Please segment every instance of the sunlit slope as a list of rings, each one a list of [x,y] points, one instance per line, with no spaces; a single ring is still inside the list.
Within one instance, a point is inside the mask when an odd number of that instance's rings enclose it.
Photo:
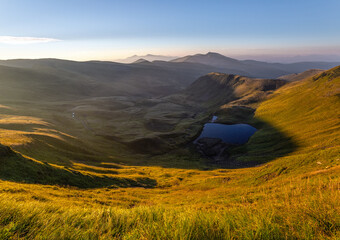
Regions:
[[[84,170],[77,170],[50,164],[46,162],[41,162],[31,158],[23,156],[15,152],[10,148],[6,146],[0,145],[0,176],[1,180],[29,183],[55,185],[68,186],[72,186],[80,188],[114,187],[153,187],[158,183],[154,180],[149,178],[137,176],[138,175],[126,177],[118,176],[116,171],[105,170],[105,174],[90,172]]]
[[[247,156],[240,157],[239,160],[264,162],[278,158],[277,162],[269,165],[277,166],[279,165],[287,171],[307,171],[312,168],[323,169],[329,169],[339,164],[340,148],[340,123],[339,118],[340,110],[340,100],[339,96],[340,82],[340,66],[305,80],[287,85],[278,90],[271,98],[264,102],[257,108],[254,119],[254,122],[260,129],[251,139],[246,146],[247,152]]]

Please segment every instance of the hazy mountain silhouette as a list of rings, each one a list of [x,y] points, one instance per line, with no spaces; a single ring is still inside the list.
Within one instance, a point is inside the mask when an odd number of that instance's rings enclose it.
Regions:
[[[143,97],[155,97],[164,96],[175,93],[186,88],[199,77],[214,72],[218,72],[258,78],[277,78],[281,76],[305,71],[314,68],[329,69],[338,63],[314,62],[304,62],[289,64],[268,63],[251,60],[240,61],[235,59],[229,58],[217,53],[211,53],[204,54],[200,54],[188,56],[171,61],[155,61],[151,62],[146,59],[137,59],[135,63],[125,64],[113,62],[95,61],[80,62],[55,59],[38,59],[34,60],[24,59],[0,61],[2,76],[8,76],[8,83],[14,87],[20,87],[21,91],[18,93],[24,93],[26,88],[33,82],[39,86],[36,91],[41,91],[43,95],[50,99],[56,94],[61,91],[68,93],[71,98],[86,97],[126,96]],[[51,88],[52,85],[55,86],[49,95],[45,91]],[[27,92],[25,96],[30,96]],[[4,94],[8,94],[5,90]]]
[[[150,54],[146,54],[148,55],[144,55],[138,56],[140,55],[134,55],[123,59],[119,59],[115,60],[116,62],[125,63],[131,63],[135,62],[140,59],[144,59],[148,61],[169,61],[174,59],[178,57],[171,56],[157,55]]]
[[[132,63],[149,63],[151,62],[145,59],[141,58],[137,60]]]
[[[300,62],[287,64],[277,63],[270,63],[252,60],[242,60],[242,61],[227,57],[217,53],[209,52],[206,54],[201,54],[191,55],[176,59],[172,60],[172,62],[182,62],[199,63],[216,67],[222,69],[230,69],[230,71],[222,71],[226,73],[239,74],[251,77],[270,78],[275,78],[292,73],[296,73],[305,71],[309,69],[317,68],[322,69],[328,69],[336,66],[340,64],[340,62]]]
[[[324,71],[325,70],[317,69],[312,69],[305,71],[301,73],[295,73],[287,75],[282,76],[277,79],[281,79],[291,81],[299,81],[304,79],[307,78],[311,77]]]

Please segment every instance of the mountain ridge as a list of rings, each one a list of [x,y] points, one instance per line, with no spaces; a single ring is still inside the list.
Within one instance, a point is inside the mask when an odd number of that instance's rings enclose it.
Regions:
[[[249,78],[249,77],[232,74],[219,73],[213,72],[199,78],[188,87],[185,91],[189,99],[199,102],[204,102],[209,105],[220,105],[230,103],[236,100],[236,102],[246,104],[258,102],[266,97],[270,92],[279,88],[287,83],[285,80],[273,79],[267,79]]]
[[[248,72],[247,76],[251,77],[272,78],[280,77],[278,74],[280,73],[289,72],[293,73],[306,71],[306,70],[314,68],[318,68],[327,69],[340,65],[340,62],[300,62],[284,64],[285,63],[269,63],[261,61],[251,60],[239,60],[227,57],[221,54],[212,52],[208,52],[207,54],[200,54],[190,55],[180,58],[172,60],[172,62],[184,62],[199,63],[216,67],[223,68],[229,68],[235,71],[241,71]],[[288,74],[282,74],[283,76]]]
[[[114,69],[116,72],[131,71],[143,67],[145,71],[155,70],[157,67],[159,72],[169,71],[173,71],[172,75],[174,80],[180,74],[187,75],[175,82],[184,85],[192,82],[197,78],[210,72],[221,72],[259,78],[277,78],[282,76],[305,71],[311,69],[322,69],[327,70],[340,64],[336,62],[301,62],[285,64],[277,63],[270,63],[252,60],[239,60],[227,57],[218,53],[209,52],[206,54],[201,54],[191,55],[169,61],[158,61],[160,60],[151,61],[145,58],[150,63],[146,64],[139,64],[140,56],[136,59],[137,63],[130,63],[126,64],[122,63],[106,61],[90,61],[80,62],[68,60],[56,59],[28,59],[6,60],[1,60],[0,65],[20,67],[25,67],[56,68],[63,70],[67,69],[74,72],[75,69],[81,70],[82,73],[91,74],[91,69],[104,72],[110,70],[112,75]],[[139,76],[146,75],[139,73]],[[93,69],[95,67],[98,69]]]
[[[326,70],[316,69],[311,69],[306,71],[305,71],[301,73],[295,73],[287,75],[282,76],[277,79],[281,79],[291,81],[299,81],[309,77],[313,76],[322,72]]]
[[[144,55],[135,55],[125,58],[121,59],[117,59],[113,61],[127,64],[132,63],[136,61],[141,58],[151,62],[154,61],[170,61],[178,57],[173,56],[175,57],[170,56],[160,55],[151,54],[148,54]]]

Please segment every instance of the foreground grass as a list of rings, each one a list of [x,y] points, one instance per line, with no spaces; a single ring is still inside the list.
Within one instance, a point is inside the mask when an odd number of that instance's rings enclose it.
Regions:
[[[267,196],[266,201],[259,201],[255,203],[243,202],[225,209],[207,209],[203,210],[193,208],[156,206],[140,206],[130,209],[115,207],[80,207],[72,204],[66,207],[57,202],[51,203],[40,201],[20,202],[8,198],[5,194],[0,194],[0,239],[16,238],[43,239],[339,239],[340,233],[339,184],[320,182],[317,186],[310,185],[310,189],[306,192],[303,186],[294,190],[287,188],[280,193],[286,198],[275,200],[271,192],[261,192]],[[308,194],[300,195],[300,190]]]

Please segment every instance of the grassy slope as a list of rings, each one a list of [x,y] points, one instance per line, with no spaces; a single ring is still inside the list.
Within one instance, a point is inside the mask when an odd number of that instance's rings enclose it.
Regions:
[[[285,153],[285,157],[279,158],[277,165],[287,168],[286,171],[300,172],[313,170],[316,166],[331,168],[339,163],[339,148],[340,132],[339,115],[340,103],[339,98],[340,76],[340,69],[339,67],[300,82],[294,83],[282,88],[277,91],[275,96],[261,104],[257,110],[254,119],[254,125],[266,125],[252,137],[250,141],[246,146],[248,155],[239,160],[250,161],[254,161],[255,158],[262,158],[261,162],[281,156]],[[284,142],[282,139],[277,139],[277,130],[286,137]]]
[[[106,171],[107,175],[95,174],[80,170],[76,170],[49,164],[47,162],[43,163],[33,159],[26,158],[14,152],[9,148],[0,145],[1,149],[0,160],[0,175],[2,180],[14,181],[41,184],[59,185],[66,186],[71,186],[81,188],[108,187],[154,187],[158,183],[154,180],[143,176],[128,176],[130,178],[118,176],[115,171]]]
[[[122,167],[113,170],[120,176],[142,175],[157,180],[157,187],[153,189],[135,188],[124,189],[103,188],[84,190],[44,185],[24,184],[2,181],[0,195],[0,236],[4,239],[11,238],[25,238],[58,239],[62,238],[81,239],[107,239],[111,238],[134,239],[336,239],[340,238],[339,179],[339,95],[340,67],[326,72],[315,78],[285,86],[269,99],[261,104],[255,113],[254,124],[261,128],[246,146],[249,155],[238,157],[240,161],[271,161],[259,167],[232,170],[222,169],[200,171],[199,170],[153,167]],[[105,175],[108,170],[103,164],[99,167],[77,164],[72,168]],[[167,156],[167,161],[181,161],[185,154],[178,153]],[[276,135],[279,130],[282,135]]]

